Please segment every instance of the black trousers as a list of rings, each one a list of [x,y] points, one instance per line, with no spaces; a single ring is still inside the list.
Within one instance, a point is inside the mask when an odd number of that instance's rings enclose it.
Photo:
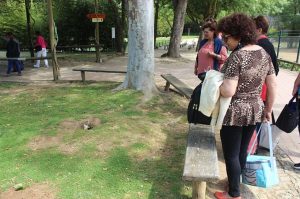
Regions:
[[[237,126],[223,126],[220,133],[224,157],[226,166],[226,170],[228,178],[229,186],[229,192],[228,192],[231,197],[240,197],[240,177],[242,170],[245,166],[247,155],[247,149],[252,136],[254,131],[256,127],[254,124],[249,126],[245,126],[241,127]]]

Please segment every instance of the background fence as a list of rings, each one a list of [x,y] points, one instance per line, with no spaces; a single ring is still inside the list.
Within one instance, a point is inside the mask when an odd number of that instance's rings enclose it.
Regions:
[[[289,61],[299,63],[300,61],[300,56],[299,58],[300,50],[300,30],[293,31],[291,30],[281,30],[281,31],[270,34],[269,37],[274,46],[275,49],[277,54],[277,58],[278,58]]]

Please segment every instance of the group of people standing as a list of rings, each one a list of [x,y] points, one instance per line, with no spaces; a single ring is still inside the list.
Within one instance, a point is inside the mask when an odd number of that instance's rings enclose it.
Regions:
[[[20,44],[19,42],[11,32],[7,32],[5,36],[6,44],[6,56],[8,59],[7,73],[6,71],[7,77],[8,75],[9,77],[14,67],[20,77],[22,74],[22,66],[20,60],[19,61],[21,51],[20,48]],[[37,56],[37,58],[46,57],[47,57],[47,49],[46,51],[47,44],[44,38],[39,31],[36,31],[36,39],[34,48],[36,52]],[[40,65],[40,61],[38,58],[34,67],[39,69]],[[46,60],[45,58],[44,61],[45,67],[49,67],[47,58]]]
[[[266,17],[262,16],[251,18],[244,14],[236,13],[221,19],[218,23],[212,19],[208,19],[203,26],[204,38],[200,43],[195,65],[195,75],[201,76],[210,70],[216,70],[221,72],[224,76],[223,82],[219,88],[221,97],[231,97],[231,101],[224,118],[220,133],[228,180],[225,192],[216,192],[214,196],[218,199],[227,199],[231,198],[240,199],[240,177],[243,169],[246,163],[248,145],[256,128],[257,124],[267,121],[271,121],[272,110],[276,94],[276,76],[279,70],[274,47],[266,35],[269,27],[269,23]],[[228,57],[227,50],[232,51]]]

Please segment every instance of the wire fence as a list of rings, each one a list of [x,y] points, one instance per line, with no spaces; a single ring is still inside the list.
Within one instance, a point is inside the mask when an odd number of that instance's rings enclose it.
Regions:
[[[281,31],[274,33],[270,35],[269,36],[270,41],[272,42],[276,51],[277,57],[277,58],[285,60],[292,62],[299,63],[300,61],[300,56],[299,58],[300,50],[300,30],[295,31],[287,30],[281,30]]]

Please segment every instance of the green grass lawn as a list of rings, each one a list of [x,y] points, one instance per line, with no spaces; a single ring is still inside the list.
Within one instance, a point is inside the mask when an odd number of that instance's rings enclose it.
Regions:
[[[119,84],[115,83],[79,84],[58,84],[54,86],[39,86],[11,83],[1,83],[0,88],[1,105],[0,110],[0,191],[4,192],[16,184],[23,183],[26,189],[37,183],[48,183],[55,188],[57,198],[92,198],[186,198],[191,197],[191,190],[189,184],[185,184],[181,179],[185,152],[187,126],[185,117],[187,101],[173,94],[158,96],[147,102],[143,102],[141,93],[131,90],[127,90],[114,93],[110,91]],[[82,130],[81,124],[88,121],[98,121],[91,130]]]

